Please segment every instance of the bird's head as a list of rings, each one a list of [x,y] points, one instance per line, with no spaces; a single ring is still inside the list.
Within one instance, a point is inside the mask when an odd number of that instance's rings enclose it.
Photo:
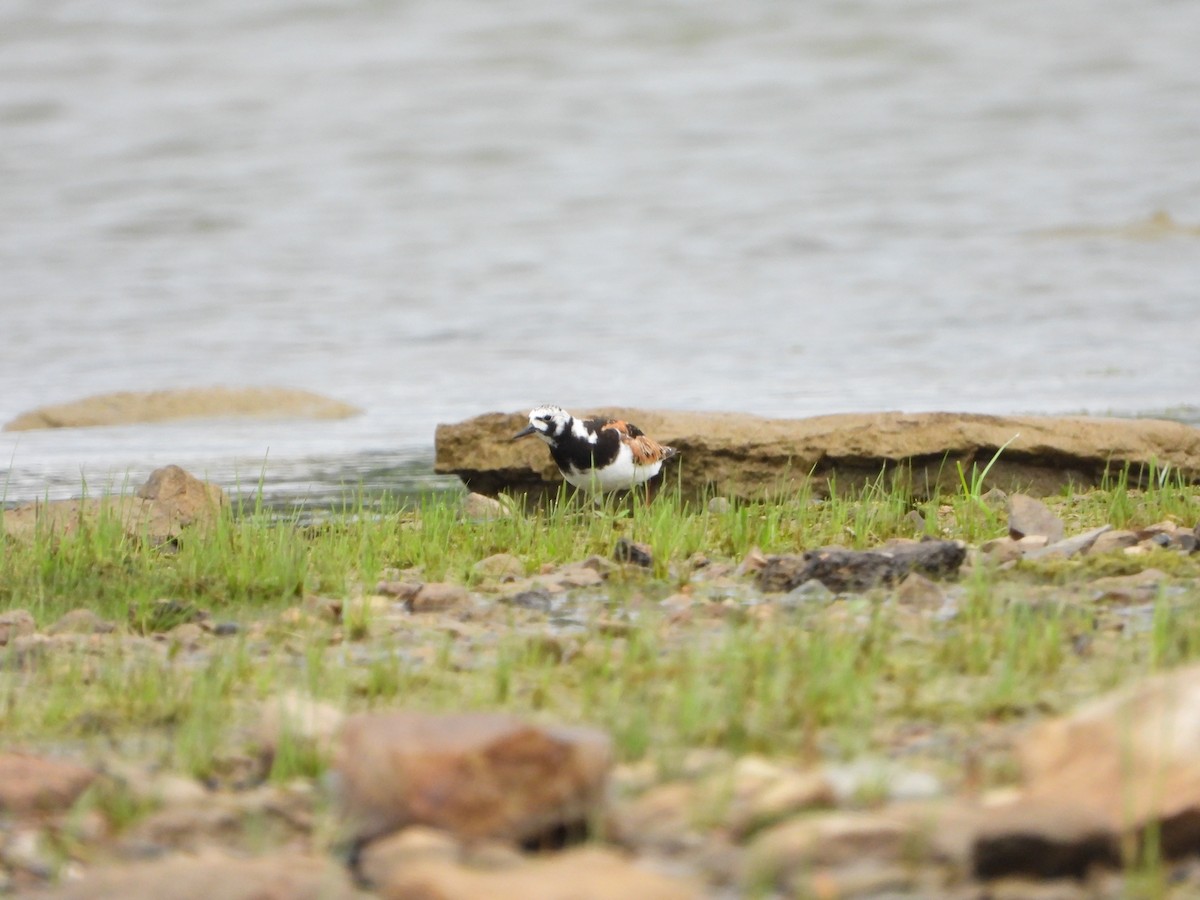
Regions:
[[[553,443],[569,429],[573,416],[558,406],[546,405],[533,409],[529,414],[529,425],[514,436],[513,440],[536,434],[548,443]]]

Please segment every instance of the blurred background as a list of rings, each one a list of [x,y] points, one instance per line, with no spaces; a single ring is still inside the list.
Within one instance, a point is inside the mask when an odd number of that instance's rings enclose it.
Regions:
[[[264,481],[274,495],[314,499],[354,485],[429,486],[435,423],[544,403],[745,411],[781,417],[882,409],[1163,415],[1200,422],[1200,4],[1160,0],[1010,0],[1004,3],[862,0],[750,0],[724,3],[653,0],[8,0],[0,6],[0,423],[27,409],[99,392],[216,385],[306,387],[366,409],[348,421],[181,424],[0,434],[6,501],[139,480],[154,466],[173,461],[232,485]]]

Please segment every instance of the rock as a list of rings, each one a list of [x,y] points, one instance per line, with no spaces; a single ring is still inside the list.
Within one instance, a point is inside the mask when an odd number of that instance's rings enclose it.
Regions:
[[[390,580],[378,582],[375,588],[376,594],[393,597],[403,602],[409,602],[421,589],[423,583],[416,581],[403,581]]]
[[[945,790],[938,778],[927,772],[905,768],[886,760],[864,758],[849,763],[826,766],[823,775],[839,805],[853,805],[885,799],[893,803],[929,800],[941,796]]]
[[[470,492],[463,498],[461,512],[464,518],[475,520],[489,520],[501,518],[511,515],[510,509],[499,500],[479,493]]]
[[[795,770],[758,757],[739,758],[732,771],[731,798],[724,822],[735,838],[741,840],[754,831],[777,822],[803,810],[833,806],[836,800],[835,792],[825,773],[819,770]]]
[[[707,509],[710,514],[715,515],[722,515],[728,512],[733,507],[728,498],[722,497],[712,497],[707,504]]]
[[[1016,748],[1025,776],[1024,802],[1043,808],[1058,807],[1096,818],[1114,841],[1124,835],[1157,828],[1159,844],[1167,858],[1200,852],[1200,722],[1200,666],[1194,665],[1151,677],[1090,702],[1072,714],[1040,724],[1018,740]]]
[[[68,762],[9,752],[0,753],[0,813],[18,817],[61,812],[71,807],[78,798],[94,781],[96,774],[94,770]]]
[[[737,575],[743,575],[758,572],[765,568],[767,563],[767,558],[758,546],[753,546],[747,552],[735,571]]]
[[[420,585],[420,588],[408,602],[410,610],[415,613],[437,612],[449,610],[464,604],[469,598],[469,594],[466,588],[460,585],[444,582],[431,582]]]
[[[154,471],[134,495],[30,503],[6,511],[0,522],[5,534],[29,542],[40,532],[67,535],[110,519],[117,521],[128,536],[158,545],[178,538],[187,530],[204,531],[214,526],[229,501],[221,487],[197,480],[178,466],[168,466]]]
[[[197,857],[177,856],[142,864],[106,867],[87,872],[82,879],[38,895],[50,900],[140,900],[144,898],[170,898],[174,900],[334,900],[348,900],[364,896],[355,890],[342,867],[328,859],[291,852],[282,852],[256,858],[244,858],[210,851]]]
[[[624,847],[670,855],[677,855],[699,846],[704,840],[695,827],[698,788],[695,783],[688,781],[673,781],[651,787],[635,798],[622,803],[614,810],[611,823],[617,839]]]
[[[785,594],[779,601],[780,608],[787,610],[796,610],[807,606],[828,603],[834,601],[837,595],[822,582],[815,579],[811,579],[802,583]]]
[[[759,576],[760,588],[765,591],[789,591],[813,578],[834,592],[861,591],[880,584],[897,582],[913,571],[936,577],[954,575],[965,559],[967,547],[960,541],[939,541],[931,540],[894,546],[887,549],[860,551],[834,547],[811,551],[801,555],[770,556]]]
[[[975,824],[971,841],[971,868],[975,877],[988,880],[1017,875],[1049,879],[1058,878],[1083,879],[1097,866],[1118,867],[1121,859],[1116,833],[1085,804],[1064,804],[1022,799],[1010,804],[986,810],[986,816]]]
[[[460,856],[460,842],[451,834],[443,830],[421,826],[412,826],[370,842],[360,851],[357,863],[357,873],[369,885],[377,887],[386,882],[390,876],[413,863],[431,859],[453,861]]]
[[[31,635],[36,631],[36,623],[31,613],[24,609],[12,609],[0,615],[0,646],[6,646],[16,638]]]
[[[690,900],[704,896],[697,885],[640,868],[611,850],[588,847],[568,851],[500,870],[478,870],[446,860],[426,860],[400,866],[384,885],[381,895],[388,900],[436,900],[573,900]]]
[[[1090,555],[1097,555],[1115,552],[1136,545],[1138,538],[1134,532],[1126,530],[1109,530],[1097,537],[1095,541],[1086,552]]]
[[[1007,500],[1009,534],[1015,541],[1027,536],[1044,536],[1050,544],[1062,539],[1064,534],[1064,523],[1041,501],[1024,494],[1010,494]]]
[[[653,554],[649,545],[641,542],[634,542],[624,536],[617,540],[614,550],[613,557],[617,562],[631,564],[646,568],[653,567]]]
[[[1044,548],[1050,544],[1049,538],[1044,535],[1028,535],[1019,539],[1016,543],[1017,548],[1022,556],[1028,553]]]
[[[683,491],[703,496],[705,491],[733,499],[759,499],[810,482],[819,493],[827,489],[829,477],[836,473],[838,486],[850,489],[874,481],[882,469],[907,468],[913,489],[934,494],[959,488],[956,464],[986,466],[1000,447],[1012,441],[989,469],[986,486],[1023,487],[1032,493],[1051,496],[1067,485],[1099,485],[1106,474],[1117,475],[1129,464],[1132,472],[1168,462],[1188,482],[1200,478],[1200,430],[1177,422],[1085,417],[1008,417],[946,413],[858,413],[785,420],[737,414],[670,412],[612,408],[580,412],[587,415],[601,414],[636,422],[644,431],[677,448],[688,463],[677,471]],[[540,495],[557,490],[561,475],[543,446],[508,440],[527,420],[523,413],[482,415],[461,423],[437,426],[435,471],[459,475],[471,490],[491,495],[504,491]]]
[[[867,860],[877,864],[901,862],[918,833],[910,816],[884,811],[855,811],[851,812],[831,812],[796,818],[761,832],[750,845],[748,867],[756,884],[768,879],[789,890],[797,890],[807,875],[818,867],[841,867]]]
[[[1033,550],[1025,554],[1025,558],[1029,560],[1048,559],[1066,559],[1087,552],[1100,536],[1111,530],[1111,525],[1104,525],[1072,537],[1059,540],[1044,547]]]
[[[939,609],[945,601],[945,593],[937,584],[919,573],[914,571],[907,574],[896,590],[896,602],[904,606],[921,609]]]
[[[538,728],[510,715],[485,713],[440,715],[401,712],[351,717],[343,727],[334,765],[340,779],[341,802],[351,835],[360,842],[403,827],[420,824],[445,829],[464,837],[535,841],[556,829],[571,829],[587,823],[603,804],[605,783],[612,763],[612,746],[606,734],[586,728]]]
[[[260,704],[260,710],[257,720],[258,747],[271,759],[275,756],[284,740],[299,741],[322,754],[331,754],[336,738],[345,719],[345,713],[333,705],[317,700],[310,695],[294,690],[289,690]]]
[[[266,419],[296,418],[315,419],[341,419],[361,414],[359,408],[306,391],[276,388],[235,388],[215,387],[141,392],[124,392],[96,395],[68,403],[43,407],[21,414],[3,426],[4,431],[107,426],[186,419],[205,419],[239,417]]]
[[[497,553],[477,561],[472,567],[472,572],[479,577],[499,580],[521,578],[524,574],[525,568],[521,560],[511,554],[505,553]]]
[[[982,556],[991,563],[998,565],[1020,559],[1023,554],[1023,550],[1019,543],[1009,536],[989,540],[980,545],[979,549]]]
[[[109,633],[115,630],[115,624],[103,619],[90,609],[78,608],[66,613],[47,629],[47,633],[51,635],[66,634],[90,634]]]

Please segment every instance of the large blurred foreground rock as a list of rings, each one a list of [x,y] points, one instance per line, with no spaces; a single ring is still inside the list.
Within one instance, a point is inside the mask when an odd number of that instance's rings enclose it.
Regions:
[[[1080,488],[1098,484],[1106,472],[1114,474],[1131,465],[1134,479],[1149,474],[1149,467],[1168,465],[1189,481],[1200,480],[1200,429],[1169,421],[1078,417],[1007,417],[945,413],[886,413],[833,415],[787,421],[739,414],[671,412],[612,408],[578,412],[582,415],[607,415],[632,421],[653,437],[678,449],[680,456],[665,468],[668,485],[679,479],[686,492],[711,487],[721,496],[758,498],[795,485],[811,473],[818,491],[836,474],[837,483],[846,488],[876,478],[882,469],[906,468],[918,494],[934,486],[958,488],[960,463],[969,475],[973,465],[982,471],[999,448],[1012,441],[989,471],[986,486],[1052,495],[1071,482]],[[470,490],[493,496],[499,492],[540,494],[556,488],[561,479],[543,442],[511,442],[511,436],[527,423],[525,413],[491,413],[456,424],[439,425],[436,435],[436,472],[459,475]]]
[[[23,413],[4,425],[3,431],[18,431],[58,428],[108,426],[173,420],[242,417],[270,419],[293,418],[318,419],[337,419],[350,417],[362,413],[357,407],[307,391],[279,388],[237,388],[213,387],[142,392],[121,392],[98,395],[63,404],[47,406]]]
[[[216,852],[211,852],[195,857],[175,857],[148,863],[97,869],[86,874],[80,880],[37,895],[52,900],[186,900],[343,900],[367,896],[354,888],[347,873],[332,860],[288,852],[256,858],[240,858]]]
[[[64,535],[109,522],[117,524],[131,537],[144,538],[156,544],[176,538],[186,529],[202,530],[211,527],[228,501],[224,491],[218,486],[199,480],[178,466],[172,465],[156,469],[134,494],[33,503],[6,510],[0,516],[0,533],[24,541],[33,540],[38,533]]]
[[[334,766],[339,778],[340,796],[352,843],[359,845],[410,825],[434,826],[468,839],[490,838],[527,843],[553,839],[557,833],[581,830],[601,811],[613,756],[608,735],[586,728],[535,727],[511,715],[496,713],[433,714],[400,712],[350,717],[343,726]]]

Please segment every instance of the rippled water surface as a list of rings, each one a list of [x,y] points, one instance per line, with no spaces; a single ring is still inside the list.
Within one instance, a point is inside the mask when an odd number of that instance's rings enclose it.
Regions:
[[[229,483],[265,481],[279,492],[319,493],[346,483],[418,483],[428,468],[435,423],[550,400],[570,406],[616,404],[799,415],[869,409],[1158,413],[1196,420],[1200,377],[1200,5],[1162,0],[1014,0],[1001,4],[827,0],[711,4],[612,0],[420,0],[354,3],[286,0],[7,0],[0,12],[0,422],[27,408],[103,391],[217,384],[307,387],[364,406],[365,416],[337,423],[224,423],[0,434],[8,500],[141,476],[154,465],[178,461]],[[1147,225],[1162,210],[1177,224]]]

